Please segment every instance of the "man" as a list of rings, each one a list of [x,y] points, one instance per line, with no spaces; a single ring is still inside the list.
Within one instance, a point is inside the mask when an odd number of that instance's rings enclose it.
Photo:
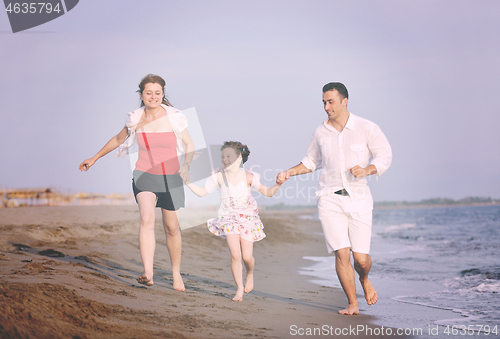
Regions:
[[[392,160],[391,148],[385,136],[377,125],[372,122],[354,115],[347,110],[348,96],[347,88],[342,83],[328,83],[323,88],[323,105],[328,117],[315,131],[307,152],[301,163],[277,175],[277,183],[283,183],[291,176],[309,173],[317,169],[322,169],[317,193],[319,217],[325,237],[328,253],[335,252],[337,275],[350,304],[344,309],[339,311],[339,314],[354,315],[359,313],[358,301],[356,295],[355,277],[354,268],[358,273],[367,303],[371,306],[377,302],[377,292],[367,277],[371,267],[370,246],[373,202],[366,177],[372,175],[381,176],[389,167]],[[353,254],[354,270],[350,258],[350,250]]]

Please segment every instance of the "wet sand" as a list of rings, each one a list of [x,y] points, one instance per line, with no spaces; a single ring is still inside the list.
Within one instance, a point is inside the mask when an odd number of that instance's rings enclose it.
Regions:
[[[139,215],[137,206],[83,206],[79,207],[37,207],[0,210],[0,337],[5,338],[279,338],[312,337],[315,330],[318,337],[329,337],[354,327],[364,331],[367,327],[376,332],[375,318],[362,313],[369,307],[359,294],[361,314],[356,316],[343,316],[336,313],[347,305],[342,290],[315,285],[296,271],[310,264],[302,256],[325,256],[326,250],[319,222],[297,218],[305,211],[266,211],[261,213],[267,237],[253,246],[256,263],[254,291],[244,296],[243,302],[232,302],[236,289],[231,275],[229,251],[224,240],[210,234],[203,222],[217,214],[216,210],[183,210],[180,217],[181,225],[200,225],[183,230],[182,273],[187,292],[173,291],[168,252],[158,209],[156,226],[155,285],[147,288],[134,280],[142,271],[137,238]],[[358,332],[354,337],[372,337],[363,332]],[[373,334],[374,338],[387,337]]]

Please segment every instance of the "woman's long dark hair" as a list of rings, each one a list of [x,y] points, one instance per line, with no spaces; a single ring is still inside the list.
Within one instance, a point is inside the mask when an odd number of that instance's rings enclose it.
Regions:
[[[173,106],[168,100],[166,97],[165,93],[165,89],[166,83],[163,78],[157,75],[151,74],[149,74],[142,78],[142,79],[140,83],[139,84],[139,88],[138,92],[142,94],[147,83],[154,83],[159,84],[162,88],[163,93],[162,104],[164,104],[168,106],[173,107]],[[141,103],[140,107],[141,107],[145,106],[143,101],[141,99]]]

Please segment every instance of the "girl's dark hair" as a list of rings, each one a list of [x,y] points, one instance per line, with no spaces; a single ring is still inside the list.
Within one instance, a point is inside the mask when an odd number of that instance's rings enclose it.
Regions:
[[[142,78],[142,79],[140,83],[139,84],[139,88],[138,92],[142,94],[147,83],[154,83],[159,84],[162,88],[164,95],[162,99],[162,104],[164,104],[168,106],[173,107],[172,105],[168,100],[165,95],[165,89],[166,83],[163,78],[157,75],[151,74],[149,74]],[[143,101],[141,99],[141,103],[140,107],[141,107],[145,106]]]
[[[242,163],[246,162],[250,153],[248,146],[236,141],[226,141],[221,148],[221,151],[226,148],[233,148],[238,156],[241,154],[242,158]]]

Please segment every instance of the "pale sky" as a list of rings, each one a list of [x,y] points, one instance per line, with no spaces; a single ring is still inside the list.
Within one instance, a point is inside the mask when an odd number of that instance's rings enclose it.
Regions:
[[[275,174],[300,162],[311,140],[313,131],[326,117],[322,104],[322,85],[332,81],[344,82],[349,91],[349,111],[379,124],[393,148],[393,165],[379,180],[370,182],[375,201],[424,199],[438,197],[488,196],[499,199],[500,127],[500,1],[447,0],[439,1],[162,1],[85,0],[60,18],[26,31],[12,34],[6,12],[0,13],[0,112],[4,127],[1,150],[0,187],[15,188],[52,186],[72,192],[131,193],[131,170],[128,160],[115,158],[114,152],[101,159],[85,174],[77,170],[81,161],[94,155],[109,139],[123,128],[127,112],[138,107],[137,84],[146,73],[160,74],[167,82],[167,96],[178,110],[195,107],[207,145],[218,145],[227,140],[238,140],[248,145],[251,154],[247,165],[263,175],[263,184],[272,185]],[[284,184],[288,191],[277,198],[259,198],[259,204],[287,203],[292,204],[315,203],[312,193],[317,185],[317,173]],[[218,201],[217,192],[201,201]]]

